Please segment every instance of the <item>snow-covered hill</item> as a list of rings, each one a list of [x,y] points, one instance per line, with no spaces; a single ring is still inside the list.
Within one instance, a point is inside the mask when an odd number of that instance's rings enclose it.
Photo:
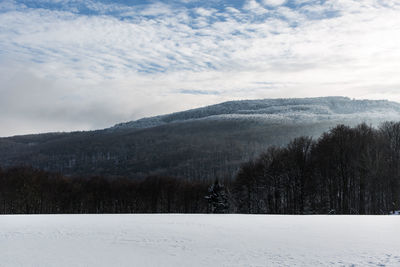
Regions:
[[[400,241],[397,234],[400,223],[400,216],[283,216],[261,215],[143,215],[34,215],[0,216],[0,238],[2,246],[0,253],[0,266],[15,267],[46,266],[83,266],[87,267],[120,266],[167,266],[287,266],[400,266]]]
[[[217,120],[247,119],[265,121],[288,122],[313,122],[329,120],[363,120],[373,123],[382,119],[395,120],[400,118],[400,103],[392,102],[385,100],[356,100],[345,97],[320,97],[318,98],[300,98],[278,99],[231,101],[215,105],[180,112],[141,119],[115,125],[110,129],[133,128],[148,128],[167,124],[175,122],[186,122],[194,120],[210,119]]]

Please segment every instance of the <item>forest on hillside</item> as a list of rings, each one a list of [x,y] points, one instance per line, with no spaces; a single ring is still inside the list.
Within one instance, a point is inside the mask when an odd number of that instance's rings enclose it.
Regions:
[[[340,124],[354,126],[362,122],[376,126],[387,120],[397,120],[400,116],[400,103],[381,100],[354,100],[344,97],[322,97],[317,98],[283,99],[270,99],[231,101],[215,105],[118,124],[113,127],[101,130],[70,132],[63,132],[23,135],[0,138],[0,167],[5,168],[23,165],[67,176],[78,176],[83,177],[100,176],[108,178],[125,178],[142,179],[149,176],[170,176],[178,178],[196,180],[231,179],[236,176],[241,164],[254,159],[271,146],[284,146],[297,137],[304,136],[319,138],[322,133]]]
[[[195,180],[189,177],[185,179],[165,176],[151,176],[141,179],[95,177],[68,177],[58,174],[37,170],[30,167],[14,167],[0,170],[0,214],[37,213],[230,213],[283,214],[387,214],[400,208],[400,122],[385,122],[377,128],[364,124],[360,124],[354,127],[339,125],[326,132],[317,140],[307,137],[294,138],[288,145],[279,147],[271,146],[257,158],[243,164],[235,177],[218,181],[210,180]]]

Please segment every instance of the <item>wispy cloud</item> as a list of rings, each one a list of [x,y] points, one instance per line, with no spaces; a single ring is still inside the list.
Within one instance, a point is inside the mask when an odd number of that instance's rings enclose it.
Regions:
[[[218,91],[213,91],[207,90],[209,91],[201,90],[194,90],[183,89],[176,91],[181,94],[198,95],[217,95],[221,93]]]
[[[282,5],[286,3],[286,0],[264,0],[261,2],[265,5],[270,6],[278,6]]]
[[[394,0],[333,0],[329,1],[297,0],[247,0],[240,3],[220,2],[210,3],[182,1],[154,2],[128,5],[120,1],[71,0],[57,1],[52,0],[22,1],[5,0],[0,3],[0,115],[0,121],[9,126],[2,128],[0,135],[34,131],[102,128],[121,121],[234,99],[250,98],[333,95],[345,95],[361,98],[387,98],[400,101],[400,93],[394,89],[400,87],[400,77],[397,72],[400,67],[400,4]]]

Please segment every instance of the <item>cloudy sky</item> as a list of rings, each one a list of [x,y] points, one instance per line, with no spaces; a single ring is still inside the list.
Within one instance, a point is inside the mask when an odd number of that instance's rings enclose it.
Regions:
[[[400,100],[400,2],[396,0],[285,0],[202,1],[192,0],[154,1],[113,0],[0,0],[0,136],[51,131],[66,131],[104,128],[120,122],[212,104],[228,100],[239,99],[341,95],[357,98]]]

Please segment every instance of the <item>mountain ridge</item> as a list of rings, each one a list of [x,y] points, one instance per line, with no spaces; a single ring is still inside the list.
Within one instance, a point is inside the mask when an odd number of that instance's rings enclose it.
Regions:
[[[137,128],[137,129],[154,127],[174,122],[179,122],[191,119],[204,119],[211,116],[232,115],[258,114],[263,115],[269,115],[278,113],[284,111],[278,107],[293,107],[287,111],[295,111],[295,107],[299,113],[303,108],[303,112],[312,107],[321,109],[319,115],[324,115],[347,114],[338,112],[340,109],[331,103],[341,103],[340,108],[346,108],[346,104],[351,106],[355,104],[359,107],[374,106],[385,104],[397,109],[400,113],[400,104],[396,102],[385,100],[370,100],[366,99],[358,100],[347,97],[339,96],[330,96],[328,97],[304,98],[286,98],[266,99],[246,100],[228,101],[213,105],[166,114],[149,117],[145,117],[140,119],[116,124],[108,129],[131,128]],[[365,111],[365,109],[360,109],[360,111]],[[329,106],[323,105],[321,104],[326,104]]]
[[[351,126],[364,122],[375,126],[384,121],[400,119],[400,103],[383,100],[355,100],[345,97],[322,97],[318,98],[298,98],[231,101],[200,108],[132,121],[101,130],[14,136],[0,139],[0,168],[18,165],[30,165],[37,168],[69,175],[121,177],[141,178],[150,175],[168,175],[190,179],[212,179],[216,177],[229,178],[233,177],[241,164],[256,157],[270,146],[284,146],[294,138],[301,136],[319,137],[322,133],[339,124],[345,124]]]

